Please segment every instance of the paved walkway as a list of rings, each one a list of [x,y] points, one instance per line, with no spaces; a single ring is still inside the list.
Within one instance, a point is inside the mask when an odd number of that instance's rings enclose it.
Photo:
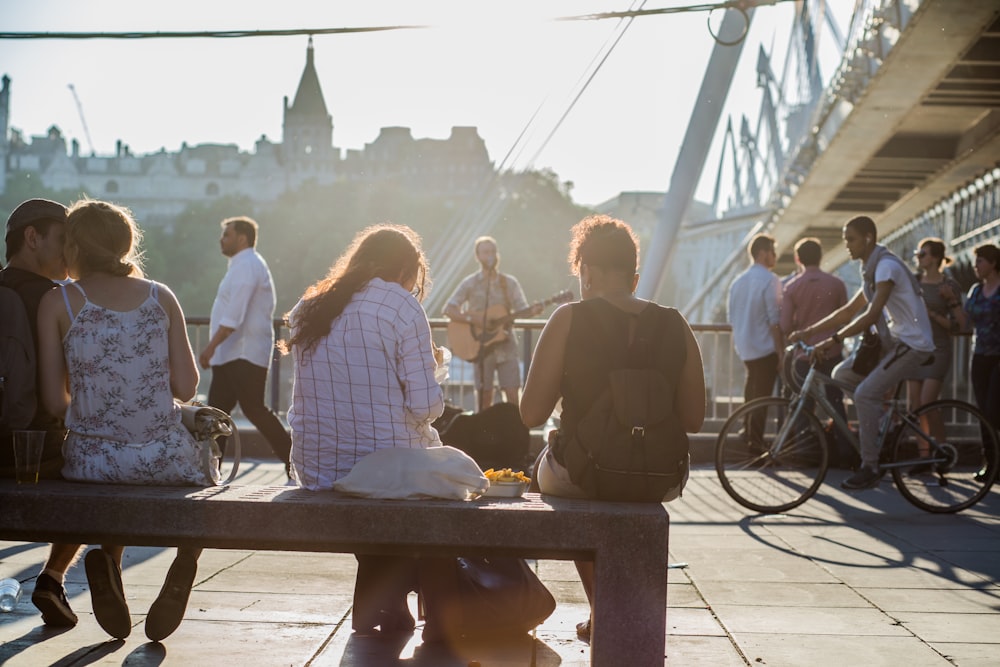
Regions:
[[[728,499],[710,469],[696,470],[683,498],[669,505],[672,519],[665,665],[734,665],[907,665],[1000,665],[1000,495],[995,490],[982,505],[959,515],[929,515],[906,504],[888,481],[873,490],[850,496],[834,486],[845,473],[833,472],[819,496],[787,516],[750,516]],[[81,623],[69,631],[46,630],[29,600],[34,576],[45,553],[45,545],[0,542],[0,576],[13,576],[25,582],[25,596],[15,613],[0,615],[0,664],[12,666],[65,665],[211,665],[384,667],[388,665],[447,667],[581,666],[589,664],[589,647],[575,637],[574,624],[587,616],[583,595],[571,563],[544,561],[538,564],[540,575],[560,601],[556,613],[538,629],[537,638],[501,645],[468,645],[451,654],[421,644],[419,632],[388,641],[355,636],[350,630],[350,609],[355,563],[353,556],[210,550],[204,553],[184,624],[162,644],[146,642],[141,624],[172,557],[172,550],[136,547],[126,550],[125,585],[136,628],[126,641],[110,641],[92,617],[83,567],[71,569],[67,587]],[[244,462],[241,483],[279,484],[284,476],[278,463]]]

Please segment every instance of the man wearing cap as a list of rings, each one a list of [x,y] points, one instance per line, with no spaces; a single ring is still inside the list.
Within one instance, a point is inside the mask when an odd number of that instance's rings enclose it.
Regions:
[[[37,311],[42,296],[56,285],[55,281],[66,280],[67,270],[63,254],[64,226],[67,210],[62,204],[44,199],[32,199],[22,203],[12,212],[7,221],[5,238],[7,267],[0,270],[0,285],[13,289],[23,301],[37,351]],[[28,429],[48,431],[43,455],[42,474],[50,478],[58,478],[61,467],[61,445],[65,433],[61,419],[48,413],[39,398],[36,405],[36,414]],[[12,447],[0,447],[0,466],[4,477],[13,477]],[[0,437],[5,443],[10,441],[10,433],[1,433]]]
[[[0,284],[13,290],[24,303],[37,353],[37,315],[39,303],[45,294],[68,276],[63,250],[67,209],[60,203],[43,199],[30,199],[17,206],[7,220],[5,239],[7,266],[0,271]],[[52,544],[46,564],[36,580],[32,601],[41,612],[45,624],[53,626],[74,626],[78,618],[69,606],[63,585],[65,573],[77,558],[81,545]],[[62,466],[61,447],[65,434],[62,416],[50,415],[39,396],[36,405],[35,416],[28,429],[46,431],[40,477],[59,479]],[[12,446],[0,446],[0,476],[13,478]],[[0,433],[0,443],[11,443],[11,433]]]

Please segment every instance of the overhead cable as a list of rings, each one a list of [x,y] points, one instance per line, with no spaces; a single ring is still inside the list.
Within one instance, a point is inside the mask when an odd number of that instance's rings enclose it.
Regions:
[[[104,39],[129,40],[146,39],[209,38],[224,38],[271,37],[365,33],[431,29],[435,25],[409,25],[365,26],[360,27],[310,28],[244,30],[163,31],[89,32],[0,31],[0,40],[66,39],[71,40]],[[551,21],[586,21],[631,18],[692,12],[709,12],[728,9],[743,11],[752,8],[798,0],[728,0],[723,2],[703,3],[673,7],[650,9],[633,9],[622,11],[555,17]]]

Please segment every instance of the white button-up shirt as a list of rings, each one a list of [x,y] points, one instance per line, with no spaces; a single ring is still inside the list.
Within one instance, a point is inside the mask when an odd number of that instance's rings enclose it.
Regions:
[[[777,352],[771,328],[780,325],[781,284],[779,278],[771,271],[761,264],[754,263],[734,280],[729,290],[728,307],[728,317],[732,326],[734,346],[738,356],[743,362],[756,360]]]
[[[269,367],[274,346],[273,316],[276,305],[272,276],[264,259],[254,248],[246,248],[230,258],[227,272],[220,284],[211,312],[210,325],[210,339],[222,325],[235,331],[217,347],[209,364],[216,366],[243,358],[256,366]]]

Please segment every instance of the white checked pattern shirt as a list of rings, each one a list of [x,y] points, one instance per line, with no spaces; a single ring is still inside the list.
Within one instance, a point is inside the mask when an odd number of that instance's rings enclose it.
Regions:
[[[439,435],[430,423],[444,412],[443,390],[434,378],[435,363],[432,353],[430,328],[425,312],[414,297],[397,284],[374,278],[352,298],[342,314],[334,320],[330,333],[319,340],[313,349],[307,353],[299,346],[292,346],[295,362],[293,395],[288,417],[292,432],[291,460],[302,487],[315,490],[331,488],[334,481],[350,472],[356,461],[377,449],[394,447],[425,448],[442,444]],[[293,331],[299,302],[291,316]]]
[[[216,348],[210,363],[217,366],[240,359],[244,359],[257,366],[269,368],[274,344],[273,318],[276,302],[272,277],[264,258],[253,248],[246,248],[230,258],[227,272],[221,282],[212,309],[210,323],[210,339],[221,325],[235,330]]]

